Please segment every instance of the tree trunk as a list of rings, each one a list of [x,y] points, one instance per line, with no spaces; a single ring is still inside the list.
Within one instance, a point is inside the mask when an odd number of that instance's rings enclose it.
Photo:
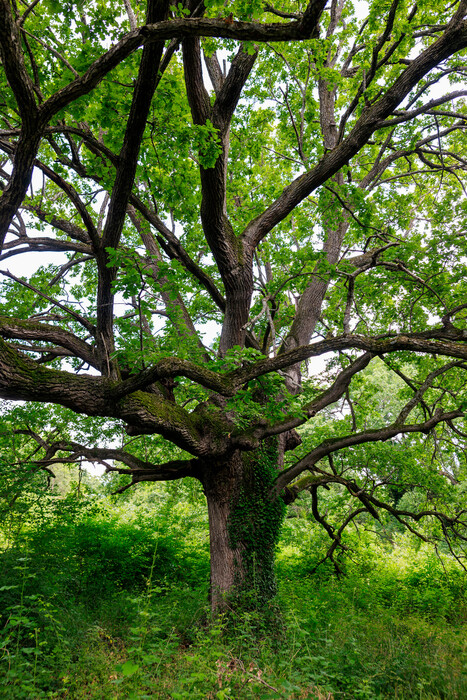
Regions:
[[[205,476],[203,483],[208,505],[210,536],[211,571],[210,590],[211,607],[214,612],[234,608],[259,608],[276,594],[274,567],[274,554],[285,510],[283,500],[270,496],[271,486],[277,474],[278,462],[277,440],[270,440],[253,453],[236,453],[226,462]]]

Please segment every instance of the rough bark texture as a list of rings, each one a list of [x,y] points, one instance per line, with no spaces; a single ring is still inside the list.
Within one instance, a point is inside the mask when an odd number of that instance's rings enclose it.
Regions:
[[[207,501],[209,524],[211,572],[210,577],[210,601],[213,609],[222,609],[228,606],[228,597],[236,582],[237,570],[237,563],[241,560],[242,556],[240,547],[232,546],[229,529],[231,508],[233,501],[237,496],[239,479],[242,467],[241,459],[238,455],[219,467],[219,473],[213,478],[213,473],[207,473],[203,480],[203,486]]]
[[[214,609],[225,609],[230,607],[259,608],[276,595],[274,567],[275,548],[278,540],[285,509],[284,501],[271,489],[278,472],[278,442],[276,438],[268,441],[253,453],[244,454],[236,453],[219,468],[215,475],[211,472],[204,475],[203,482],[208,506],[210,530],[211,574],[211,602]]]

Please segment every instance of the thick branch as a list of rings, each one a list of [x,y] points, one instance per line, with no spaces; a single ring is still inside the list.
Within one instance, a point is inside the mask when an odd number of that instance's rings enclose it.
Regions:
[[[97,358],[92,347],[87,343],[68,331],[57,326],[53,326],[30,320],[17,319],[0,316],[0,335],[4,338],[46,342],[56,344],[68,350],[75,356],[80,358],[92,366],[98,368]]]
[[[281,370],[298,362],[330,352],[349,349],[357,349],[377,355],[381,355],[402,350],[406,350],[434,355],[442,355],[467,360],[467,332],[456,329],[433,329],[425,332],[401,335],[389,334],[384,338],[375,338],[356,335],[344,335],[328,339],[309,345],[299,347],[272,358],[267,358],[236,370],[229,375],[230,379],[236,382],[243,383],[250,381],[269,372]]]
[[[206,124],[209,118],[219,128],[220,152],[213,167],[200,167],[202,198],[200,211],[205,237],[214,257],[226,290],[225,316],[220,341],[220,353],[224,354],[226,350],[237,344],[242,345],[245,338],[245,326],[247,322],[253,288],[253,280],[251,270],[251,251],[242,251],[227,215],[226,204],[226,183],[230,120],[244,84],[253,64],[254,57],[250,57],[240,49],[233,62],[227,78],[212,109],[203,81],[199,40],[191,39],[183,42],[183,53],[185,72],[185,82],[194,124]]]
[[[241,46],[232,62],[229,72],[223,83],[213,107],[213,124],[223,132],[229,127],[234,111],[237,105],[243,88],[256,60],[257,52],[249,55]]]
[[[309,25],[314,20],[311,11],[306,23],[300,26],[300,22],[262,24],[254,22],[236,22],[228,23],[222,20],[205,18],[172,19],[150,24],[129,33],[101,57],[95,61],[85,73],[47,100],[41,107],[46,121],[55,114],[80,96],[87,94],[114,68],[138,48],[147,43],[163,41],[170,39],[208,36],[213,37],[234,39],[240,41],[272,42],[294,40],[307,40],[310,36]]]
[[[38,463],[43,464],[59,463],[64,460],[60,455],[56,456],[58,452],[70,452],[69,459],[76,460],[83,458],[89,461],[95,461],[105,465],[106,471],[131,475],[133,484],[143,481],[153,481],[172,480],[190,476],[197,476],[200,460],[195,459],[179,460],[173,460],[160,464],[156,464],[142,459],[128,452],[124,449],[93,447],[84,446],[74,441],[58,441],[48,445],[41,439],[41,446],[46,447],[46,457]],[[114,462],[119,462],[127,466],[123,467],[108,464],[107,460]]]
[[[204,433],[208,427],[205,420],[184,410],[161,396],[137,392],[116,401],[113,393],[116,384],[107,378],[85,375],[75,375],[71,373],[46,368],[10,347],[0,338],[0,396],[7,399],[47,402],[62,405],[72,409],[76,413],[82,413],[86,415],[119,418],[128,424],[128,432],[133,434],[156,433],[161,435],[188,452],[197,456],[203,456],[209,453],[213,445],[212,436]]]
[[[22,121],[24,127],[29,131],[35,126],[38,112],[35,96],[34,86],[25,67],[19,32],[12,15],[11,4],[8,0],[0,0],[0,54],[3,68],[10,86],[14,94]]]
[[[99,263],[99,276],[97,298],[97,344],[102,366],[106,363],[110,370],[112,366],[111,356],[114,350],[113,331],[113,299],[112,284],[116,276],[116,269],[108,265],[107,247],[117,249],[120,238],[134,181],[141,142],[145,128],[153,95],[158,82],[158,72],[163,50],[163,42],[158,42],[144,47],[137,79],[126,127],[110,201],[106,222],[102,236],[102,245]],[[148,4],[148,20],[155,21],[165,18],[168,11],[168,2],[164,0],[150,0]]]
[[[237,387],[226,379],[215,372],[191,362],[187,360],[181,360],[177,358],[166,358],[159,361],[155,366],[148,368],[116,385],[113,391],[113,396],[117,399],[144,388],[162,379],[183,376],[191,379],[200,385],[215,392],[228,397],[234,396]]]

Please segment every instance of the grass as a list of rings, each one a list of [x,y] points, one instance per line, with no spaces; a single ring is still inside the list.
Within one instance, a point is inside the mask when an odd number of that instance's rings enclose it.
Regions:
[[[61,617],[73,644],[59,646],[56,654],[42,658],[51,671],[37,679],[35,693],[23,697],[92,698],[314,698],[463,698],[467,696],[465,623],[447,625],[442,619],[428,620],[417,615],[397,617],[390,608],[374,610],[372,615],[355,607],[350,601],[342,608],[343,596],[330,589],[326,597],[313,595],[313,582],[299,581],[307,598],[309,614],[303,613],[304,601],[298,602],[290,590],[282,590],[283,619],[272,633],[258,631],[258,621],[252,615],[209,626],[198,624],[204,612],[205,589],[162,591],[147,606],[144,598],[130,598],[122,593],[90,616],[88,611]],[[8,697],[22,697],[20,687],[14,682]]]
[[[237,700],[263,698],[334,700],[399,699],[453,700],[467,697],[467,632],[464,576],[446,556],[442,562],[429,548],[416,546],[404,537],[384,551],[375,539],[360,544],[343,580],[337,580],[325,569],[311,575],[314,558],[290,545],[290,534],[285,538],[278,555],[279,596],[262,615],[250,613],[207,622],[207,549],[202,525],[194,521],[190,537],[182,540],[179,532],[188,516],[170,512],[155,528],[153,522],[139,520],[138,528],[126,518],[92,515],[76,524],[56,522],[35,530],[0,556],[0,697],[4,700],[53,698],[119,700],[152,698]]]

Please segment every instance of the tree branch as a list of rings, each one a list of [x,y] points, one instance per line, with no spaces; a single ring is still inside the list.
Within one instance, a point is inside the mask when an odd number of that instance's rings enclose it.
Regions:
[[[113,325],[113,297],[112,284],[116,276],[116,269],[109,264],[107,248],[117,249],[120,238],[134,181],[141,143],[154,92],[160,79],[159,68],[163,50],[163,42],[158,42],[144,47],[131,105],[117,167],[106,220],[102,236],[102,242],[98,259],[99,275],[97,297],[97,350],[100,357],[102,367],[107,366],[110,373],[115,377],[119,375],[111,358],[114,350]],[[149,0],[147,21],[152,22],[167,18],[169,0]]]
[[[456,14],[441,37],[414,59],[377,102],[366,108],[346,138],[324,156],[314,168],[300,176],[284,189],[281,195],[260,215],[248,224],[242,236],[255,248],[266,234],[282,220],[306,197],[342,168],[357,153],[383,121],[390,115],[422,77],[442,61],[467,46],[467,23],[462,22]]]
[[[355,433],[342,437],[328,439],[324,441],[296,464],[285,470],[277,477],[274,489],[277,494],[302,472],[308,469],[312,469],[317,462],[329,454],[346,448],[371,442],[385,441],[397,435],[418,432],[427,433],[440,423],[449,421],[459,417],[465,417],[465,412],[461,410],[457,410],[444,413],[440,411],[422,423],[403,425],[394,424],[383,428]]]
[[[267,358],[238,369],[227,375],[233,382],[244,383],[270,372],[281,370],[295,363],[333,351],[357,349],[377,355],[382,355],[402,350],[438,355],[467,359],[467,345],[463,344],[467,339],[467,332],[458,329],[434,328],[424,332],[408,334],[388,334],[384,337],[368,337],[357,335],[344,335],[333,338],[329,338],[310,345],[301,346],[272,358]]]
[[[29,289],[59,308],[63,310],[84,327],[91,335],[95,336],[97,328],[84,317],[52,297],[42,292],[38,289],[24,280],[17,277],[8,271],[4,271],[0,270],[0,275],[2,275],[13,280],[19,284]]]
[[[98,363],[93,348],[87,343],[68,331],[57,326],[53,326],[30,320],[17,319],[0,315],[0,335],[4,338],[51,342],[69,350],[75,356],[80,358],[92,366],[98,369]]]
[[[191,414],[159,395],[137,392],[116,401],[114,394],[115,382],[107,378],[82,374],[78,375],[45,367],[12,348],[0,338],[0,396],[6,399],[36,401],[47,403],[55,403],[70,408],[76,413],[122,419],[127,425],[127,433],[132,434],[159,434],[193,455],[201,457],[217,452],[212,449],[212,437],[205,419],[195,413]],[[225,441],[219,440],[219,449],[225,452],[226,446]]]

